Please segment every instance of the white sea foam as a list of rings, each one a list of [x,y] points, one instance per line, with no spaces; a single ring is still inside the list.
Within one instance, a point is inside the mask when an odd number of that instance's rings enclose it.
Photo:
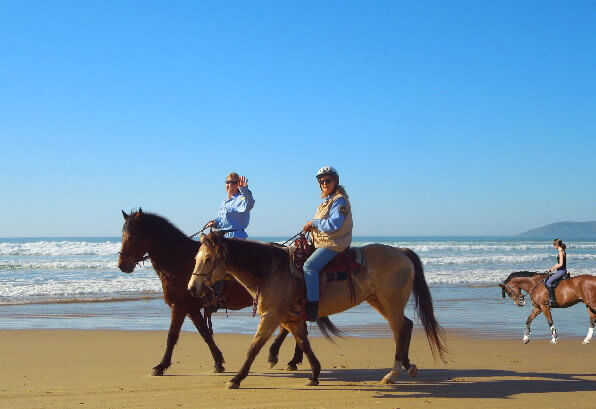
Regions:
[[[538,243],[532,244],[519,242],[507,243],[496,243],[492,242],[484,243],[452,242],[424,242],[392,241],[354,241],[353,245],[358,246],[362,246],[379,242],[388,245],[400,248],[407,247],[416,252],[451,251],[478,251],[483,252],[506,251],[552,250],[554,249],[552,245],[547,239],[546,243]],[[592,250],[596,249],[596,243],[579,242],[568,245],[568,251],[587,250]]]
[[[116,255],[120,249],[120,243],[110,241],[100,242],[72,241],[37,241],[21,243],[0,242],[0,255],[6,255],[19,256],[17,255],[54,256],[83,255]]]
[[[40,302],[55,302],[51,300],[107,300],[150,294],[154,296],[161,293],[161,284],[149,262],[136,266],[135,273],[128,275],[120,272],[117,267],[118,252],[121,248],[118,240],[70,240],[10,241],[0,242],[0,304]],[[374,241],[398,247],[409,247],[419,255],[423,263],[427,282],[432,285],[495,285],[503,280],[510,272],[523,270],[543,271],[553,265],[556,254],[549,241],[542,242],[517,240],[478,241],[470,240],[427,240],[384,240],[380,238],[368,241],[354,241],[353,246],[362,246]],[[568,264],[572,275],[587,274],[596,275],[596,242],[569,243]]]
[[[23,262],[17,263],[10,261],[0,260],[0,270],[48,270],[69,270],[74,269],[78,270],[87,269],[103,269],[108,270],[117,269],[117,261],[91,261],[87,262],[83,261],[50,261],[28,262]]]
[[[553,259],[553,254],[517,254],[515,255],[490,255],[468,256],[454,256],[432,257],[425,257],[421,258],[424,265],[430,265],[435,264],[439,265],[444,264],[504,264],[517,265],[527,263],[547,261]],[[596,260],[596,254],[573,254],[573,261],[588,260]]]
[[[5,270],[99,270],[117,270],[117,260],[112,259],[107,261],[99,260],[95,260],[87,261],[83,260],[69,261],[52,261],[48,260],[32,261],[26,261],[18,262],[7,260],[0,260],[0,271]],[[141,264],[140,262],[134,270],[141,270],[151,268],[150,263]]]
[[[161,285],[158,277],[131,277],[118,278],[107,280],[96,279],[82,280],[56,280],[41,282],[8,282],[0,281],[0,300],[27,297],[50,296],[71,296],[100,295],[127,293],[157,293],[161,291]]]

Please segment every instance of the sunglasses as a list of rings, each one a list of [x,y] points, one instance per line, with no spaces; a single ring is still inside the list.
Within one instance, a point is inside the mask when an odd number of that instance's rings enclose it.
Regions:
[[[229,184],[234,185],[238,184],[238,181],[232,180],[227,180],[226,179],[225,184]]]
[[[334,180],[331,178],[326,178],[324,179],[320,179],[319,182],[320,185],[329,184]]]

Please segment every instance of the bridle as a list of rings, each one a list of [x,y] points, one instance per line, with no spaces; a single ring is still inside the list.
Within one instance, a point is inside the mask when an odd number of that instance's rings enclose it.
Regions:
[[[514,303],[518,304],[517,301],[520,300],[524,305],[525,303],[525,296],[521,291],[521,287],[520,289],[520,295],[515,295],[515,299],[507,290],[508,295],[510,296]]]
[[[218,257],[216,261],[213,264],[209,272],[205,273],[197,273],[193,272],[190,276],[196,276],[203,277],[205,278],[203,282],[203,283],[207,283],[207,286],[209,290],[214,291],[213,286],[212,277],[213,273],[222,261],[223,259],[223,255],[222,257]]]
[[[151,258],[149,252],[148,252],[142,256],[139,260],[135,260],[135,258],[133,257],[127,252],[121,250],[117,253],[122,256],[123,256],[128,259],[131,263],[135,265],[135,267],[141,263]],[[136,239],[132,241],[133,243],[131,247],[132,247],[132,253],[136,255],[136,240],[138,239]]]
[[[544,280],[539,280],[530,291],[525,294],[521,293],[522,289],[520,286],[520,293],[521,295],[514,298],[510,296],[515,303],[517,300],[521,300],[524,304],[525,302],[525,296],[527,295],[531,297],[531,296],[533,292],[543,281]],[[506,284],[503,285],[507,286]],[[509,296],[509,291],[508,294]]]
[[[152,258],[152,256],[148,250],[139,260],[135,260],[128,252],[120,251],[119,250],[118,254],[123,256],[128,259],[131,263],[135,265],[135,267],[144,262]],[[202,229],[193,234],[188,237],[192,239],[199,234],[204,232],[209,226],[209,222],[204,225]],[[136,240],[132,244],[132,254],[136,254],[135,248]],[[156,253],[153,253],[153,257],[157,256],[161,254],[160,252]],[[142,236],[142,234],[139,234],[135,236]]]

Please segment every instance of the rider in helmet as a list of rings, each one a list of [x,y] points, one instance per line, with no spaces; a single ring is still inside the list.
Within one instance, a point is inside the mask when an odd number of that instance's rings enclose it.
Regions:
[[[349,247],[352,240],[352,230],[353,224],[350,203],[346,192],[343,186],[339,185],[339,173],[332,167],[326,166],[317,171],[316,178],[320,187],[323,201],[316,210],[314,217],[305,224],[304,231],[310,231],[314,240],[315,250],[305,262],[304,267],[304,272],[307,294],[306,312],[308,321],[316,321],[318,315],[319,293],[319,271],[340,252]]]

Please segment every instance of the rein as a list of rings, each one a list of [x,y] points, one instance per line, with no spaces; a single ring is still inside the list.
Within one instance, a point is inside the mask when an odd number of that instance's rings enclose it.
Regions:
[[[538,286],[544,282],[544,280],[539,280],[530,291],[527,292],[527,294],[531,298],[533,292]],[[513,301],[520,300],[524,302],[525,302],[525,296],[526,294],[522,294],[522,295],[515,297],[517,298],[512,298]]]

